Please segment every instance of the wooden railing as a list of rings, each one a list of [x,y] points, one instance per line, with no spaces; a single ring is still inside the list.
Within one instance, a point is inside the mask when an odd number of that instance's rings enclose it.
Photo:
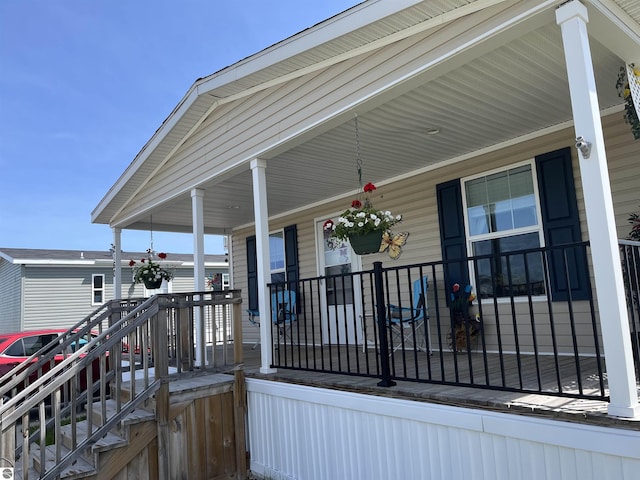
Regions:
[[[236,290],[157,295],[149,299],[111,301],[83,320],[0,379],[0,453],[5,464],[18,467],[24,480],[28,478],[32,460],[40,464],[39,478],[56,478],[100,439],[117,426],[130,413],[153,400],[155,404],[159,442],[168,442],[169,394],[167,378],[172,374],[234,365],[242,362],[242,340],[240,318],[241,293]],[[71,447],[68,452],[62,449],[62,425],[70,431]],[[78,423],[84,418],[100,421],[87,421],[87,429],[78,430]],[[124,400],[120,394],[125,386],[129,394]],[[115,401],[115,409],[106,407],[109,399]],[[200,347],[196,352],[196,337],[201,338]],[[160,473],[169,470],[160,465]],[[233,357],[228,351],[233,344]],[[160,462],[169,460],[159,455]],[[164,444],[159,443],[160,452]]]

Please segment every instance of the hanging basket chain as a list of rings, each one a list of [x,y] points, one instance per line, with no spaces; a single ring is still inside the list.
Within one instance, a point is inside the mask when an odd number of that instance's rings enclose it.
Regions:
[[[153,224],[152,215],[150,215],[150,245],[149,254],[152,255],[153,255],[154,251],[153,240]]]
[[[360,153],[360,143],[359,128],[358,117],[355,113],[355,129],[356,151],[356,162],[358,177],[359,187],[361,191],[363,186],[362,181],[362,161]]]

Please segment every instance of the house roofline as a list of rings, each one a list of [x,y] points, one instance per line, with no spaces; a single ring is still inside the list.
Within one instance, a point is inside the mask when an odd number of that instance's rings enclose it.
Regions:
[[[296,71],[276,76],[259,84],[241,88],[236,94],[224,94],[216,95],[218,89],[229,86],[250,75],[274,66],[297,55],[327,43],[353,31],[423,2],[425,0],[394,0],[394,2],[385,2],[381,0],[371,0],[363,2],[279,42],[215,73],[196,80],[181,100],[94,209],[91,214],[91,222],[96,222],[102,213],[118,195],[148,158],[198,99],[208,96],[212,99],[206,111],[171,150],[167,158],[188,138],[219,104],[228,102],[230,98],[242,97],[252,93],[255,89],[263,89],[282,78],[287,78],[300,72]],[[421,24],[427,24],[429,28],[441,18],[443,22],[452,20],[451,15],[466,15],[506,1],[507,0],[477,0],[470,4],[456,8],[413,26],[420,28]],[[384,39],[404,33],[401,31],[391,35],[382,35],[354,49],[358,51],[384,45]],[[334,62],[351,52],[337,54],[321,63]],[[118,215],[126,206],[128,202],[124,202],[111,217]],[[412,27],[404,29],[415,33]],[[314,64],[300,70],[305,71]],[[142,188],[145,182],[135,189]]]

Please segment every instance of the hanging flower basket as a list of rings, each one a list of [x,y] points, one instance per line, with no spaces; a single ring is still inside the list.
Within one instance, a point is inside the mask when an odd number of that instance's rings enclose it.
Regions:
[[[132,267],[132,274],[134,283],[143,283],[147,289],[156,289],[161,287],[163,279],[168,281],[173,278],[173,272],[167,269],[162,265],[154,260],[154,252],[150,249],[147,250],[148,257],[140,260],[139,263],[131,259],[128,265]],[[167,254],[162,252],[157,254],[158,258],[161,260],[167,259]]]
[[[355,253],[359,255],[371,254],[379,252],[382,240],[383,231],[379,230],[363,234],[353,234],[348,237],[351,245]]]
[[[393,216],[390,211],[376,210],[367,195],[377,189],[371,182],[363,187],[364,203],[357,199],[352,201],[351,208],[344,211],[334,223],[331,219],[326,220],[323,226],[324,230],[330,232],[331,237],[340,240],[348,239],[356,254],[361,255],[382,252],[394,242],[390,241],[382,245],[383,236],[391,237],[390,228],[402,220],[402,215]],[[408,233],[402,233],[401,238],[393,247],[394,253],[390,256],[395,259],[399,256],[401,247],[406,240]]]
[[[619,97],[625,100],[625,111],[624,115],[625,123],[629,124],[631,129],[632,134],[635,140],[640,140],[640,117],[637,107],[640,102],[640,69],[633,64],[621,66],[616,85]]]
[[[160,288],[162,284],[162,279],[154,279],[152,280],[148,279],[144,279],[143,282],[146,288],[150,290]]]

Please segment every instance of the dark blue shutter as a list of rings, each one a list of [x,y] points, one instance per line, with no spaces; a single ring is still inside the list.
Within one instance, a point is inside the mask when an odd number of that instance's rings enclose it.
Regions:
[[[581,235],[571,157],[571,148],[562,149],[535,157],[545,242],[547,247],[581,242]],[[554,301],[566,301],[569,297],[569,285],[572,300],[584,300],[590,297],[587,281],[588,275],[585,250],[581,247],[566,249],[567,262],[565,266],[563,249],[553,249],[548,257],[552,299]]]
[[[458,283],[463,287],[469,283],[469,277],[467,261],[466,235],[464,225],[464,215],[462,201],[460,180],[456,179],[436,186],[442,256],[444,263],[444,275],[446,292],[449,292],[453,283]]]
[[[299,275],[298,253],[297,230],[296,224],[284,228],[285,254],[285,264],[287,284],[289,290],[297,291]]]
[[[256,238],[254,235],[246,238],[247,262],[248,286],[248,308],[252,310],[258,310],[258,300],[257,265]]]

